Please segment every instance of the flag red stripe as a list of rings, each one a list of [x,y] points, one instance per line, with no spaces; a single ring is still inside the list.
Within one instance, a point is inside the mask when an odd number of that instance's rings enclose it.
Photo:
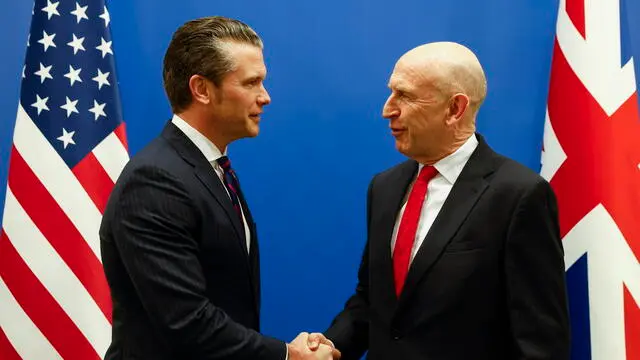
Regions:
[[[8,183],[16,198],[40,231],[83,285],[105,315],[111,323],[111,304],[110,293],[102,265],[82,236],[47,190],[37,178],[14,146],[11,155]]]
[[[640,188],[640,174],[637,167],[640,162],[640,149],[635,145],[640,137],[640,120],[636,92],[609,117],[585,87],[570,66],[556,41],[554,51],[551,80],[548,103],[548,109],[555,133],[567,157],[565,161],[551,179],[551,183],[557,195],[560,211],[560,229],[563,237],[590,211],[601,202],[614,220],[637,258],[640,258],[640,229],[637,225],[637,208],[640,203],[640,193],[627,191]],[[576,128],[574,119],[580,119],[580,126]],[[581,105],[576,107],[566,107],[568,103]]]
[[[638,224],[638,213],[640,209],[640,191],[629,191],[629,189],[640,189],[640,171],[637,170],[640,163],[640,149],[637,145],[640,135],[640,111],[638,107],[638,96],[635,92],[611,117],[607,123],[606,131],[613,135],[607,152],[598,153],[601,162],[608,164],[608,169],[604,173],[609,175],[607,186],[608,191],[603,203],[614,217],[615,221],[636,258],[640,260],[640,228]]]
[[[72,171],[94,203],[101,213],[104,213],[109,196],[114,184],[109,176],[97,159],[94,154],[91,152],[75,166]]]
[[[114,133],[118,138],[127,151],[128,151],[128,144],[126,136],[126,126],[124,122],[123,121],[114,131]]]
[[[589,148],[597,148],[603,137],[582,130],[579,137],[573,119],[581,119],[581,123],[589,121],[589,126],[584,125],[584,129],[596,129],[598,124],[603,125],[607,119],[606,115],[574,73],[560,48],[557,39],[554,45],[548,101],[548,111],[555,133],[567,156],[566,160],[551,179],[551,184],[557,196],[561,236],[563,237],[590,211],[601,201],[602,177],[598,175],[600,170],[592,160],[591,155],[584,150],[584,143],[590,144]],[[581,104],[579,107],[567,107],[567,103]]]
[[[21,358],[13,346],[9,341],[1,327],[0,328],[0,359],[7,360],[20,360]]]
[[[566,10],[569,17],[576,28],[583,38],[586,39],[585,13],[585,0],[567,0],[566,5]],[[562,12],[562,9],[558,10]]]
[[[29,317],[63,358],[68,359],[101,359],[88,341],[47,290],[32,272],[13,246],[4,231],[0,234],[0,251],[3,255],[3,260],[0,264],[0,273],[8,288]]]
[[[639,304],[636,303],[634,299],[625,286],[624,291],[625,332],[626,332],[625,343],[626,341],[626,359],[640,359],[640,309]]]

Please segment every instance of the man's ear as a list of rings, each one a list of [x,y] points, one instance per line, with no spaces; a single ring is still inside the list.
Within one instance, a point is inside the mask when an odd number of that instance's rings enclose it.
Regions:
[[[466,112],[469,111],[469,106],[470,102],[469,98],[466,94],[460,93],[456,93],[450,100],[448,106],[448,114],[446,122],[447,122],[447,125],[452,125],[458,123],[463,117]]]
[[[208,104],[214,101],[213,97],[215,96],[212,87],[212,82],[200,75],[193,75],[189,80],[189,88],[194,102],[198,102],[202,104]]]

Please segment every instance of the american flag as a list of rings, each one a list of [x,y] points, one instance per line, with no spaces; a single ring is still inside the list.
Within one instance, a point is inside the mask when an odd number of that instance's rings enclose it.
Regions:
[[[25,61],[9,167],[5,206],[0,237],[0,359],[100,359],[111,341],[111,307],[109,291],[101,264],[98,231],[103,210],[114,183],[128,159],[127,147],[117,84],[110,27],[110,16],[104,0],[57,1],[37,0],[34,5]]]
[[[561,230],[565,252],[572,333],[572,359],[613,360],[640,360],[640,145],[640,116],[634,64],[630,49],[629,21],[638,17],[625,10],[625,1],[603,0],[561,0],[558,14],[556,38],[552,64],[545,130],[542,175],[549,180],[558,197]]]

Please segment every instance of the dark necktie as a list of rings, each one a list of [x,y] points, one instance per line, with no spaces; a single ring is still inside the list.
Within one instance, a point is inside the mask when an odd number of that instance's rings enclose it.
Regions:
[[[232,204],[242,223],[243,219],[241,210],[240,197],[239,183],[235,173],[231,166],[230,160],[227,156],[223,156],[216,160],[218,164],[223,170],[223,182],[230,196]]]

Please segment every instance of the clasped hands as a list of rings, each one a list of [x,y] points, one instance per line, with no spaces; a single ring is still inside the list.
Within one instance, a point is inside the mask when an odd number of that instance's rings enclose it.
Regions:
[[[288,356],[288,360],[335,360],[340,359],[341,355],[340,351],[335,348],[334,344],[321,333],[311,333],[301,332],[294,340],[287,344]]]

